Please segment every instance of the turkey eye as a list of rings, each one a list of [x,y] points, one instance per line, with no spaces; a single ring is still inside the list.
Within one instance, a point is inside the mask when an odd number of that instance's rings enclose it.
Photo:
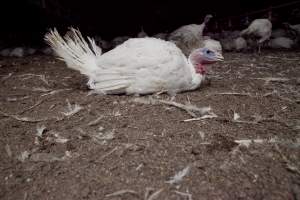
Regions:
[[[211,54],[213,52],[209,50],[206,51],[207,54]]]

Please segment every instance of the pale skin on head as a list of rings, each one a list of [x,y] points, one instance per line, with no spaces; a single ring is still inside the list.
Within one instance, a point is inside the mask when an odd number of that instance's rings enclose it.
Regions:
[[[189,59],[189,61],[192,63],[195,68],[196,73],[198,73],[202,75],[205,75],[207,70],[206,69],[206,65],[215,63],[215,62],[224,60],[224,57],[219,53],[207,48],[200,48],[195,50],[190,54]]]

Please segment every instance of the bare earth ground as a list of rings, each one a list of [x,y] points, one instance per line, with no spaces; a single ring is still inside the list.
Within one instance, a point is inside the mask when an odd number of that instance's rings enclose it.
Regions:
[[[265,52],[260,56],[255,54],[225,53],[225,62],[213,66],[211,74],[211,85],[205,85],[196,91],[177,94],[175,101],[184,104],[188,101],[198,107],[211,106],[210,114],[202,119],[191,121],[183,121],[192,118],[186,111],[160,103],[155,104],[147,103],[149,96],[138,97],[128,96],[103,96],[90,93],[85,85],[86,79],[77,72],[66,68],[64,63],[51,57],[36,56],[27,58],[0,59],[0,124],[1,130],[0,199],[26,200],[31,199],[60,199],[70,200],[81,199],[114,200],[153,200],[157,199],[170,200],[199,199],[203,200],[226,199],[280,199],[285,200],[300,199],[300,86],[300,52]],[[168,95],[160,95],[160,99],[169,100]]]

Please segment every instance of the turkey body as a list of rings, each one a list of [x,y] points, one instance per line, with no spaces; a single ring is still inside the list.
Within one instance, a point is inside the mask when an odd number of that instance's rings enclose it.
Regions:
[[[292,39],[285,37],[276,37],[278,38],[271,39],[269,43],[269,46],[272,48],[280,48],[291,49],[295,43]]]
[[[169,35],[168,40],[173,42],[181,49],[183,53],[187,56],[194,50],[202,46],[203,44],[203,32],[206,25],[212,17],[212,15],[206,15],[204,20],[202,24],[195,24],[185,25],[180,27],[174,31]]]
[[[196,72],[194,67],[175,44],[170,42],[154,38],[138,38],[130,39],[113,49],[103,54],[100,48],[96,46],[93,40],[89,38],[89,44],[84,40],[79,31],[73,29],[73,34],[62,38],[56,30],[49,33],[45,36],[46,39],[58,56],[64,60],[69,68],[78,70],[89,78],[88,86],[98,93],[111,94],[146,94],[158,92],[167,92],[171,94],[189,90],[193,90],[199,87],[204,76]]]
[[[246,40],[242,37],[239,37],[233,40],[234,49],[238,51],[239,51],[243,50],[247,48],[247,44]]]
[[[190,24],[192,25],[187,25],[183,26],[171,33],[168,39],[169,40],[174,42],[182,51],[185,55],[189,55],[193,49],[195,49],[199,48],[202,44],[202,38],[203,30],[205,26],[204,24],[199,25],[195,24]]]
[[[196,74],[194,68],[178,48],[173,44],[169,42],[153,38],[135,38],[129,40],[110,51],[100,56],[96,61],[98,68],[92,71],[90,75],[92,82],[91,88],[101,92],[108,93],[144,94],[152,93],[162,91],[167,91],[171,93],[176,93],[182,91],[195,89],[200,85],[201,75]]]
[[[267,19],[256,19],[250,24],[248,28],[242,31],[241,33],[242,37],[244,35],[251,35],[259,38],[258,44],[259,43],[261,43],[270,38],[272,31],[272,23]]]

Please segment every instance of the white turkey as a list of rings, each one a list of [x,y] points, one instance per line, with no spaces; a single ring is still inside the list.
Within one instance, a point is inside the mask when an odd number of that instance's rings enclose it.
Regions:
[[[206,70],[206,65],[219,61],[224,59],[222,55],[206,48],[202,48],[194,50],[187,59],[178,47],[174,44],[170,42],[154,38],[136,38],[130,39],[110,51],[102,54],[101,49],[97,47],[93,39],[89,38],[87,43],[78,30],[73,29],[62,38],[55,29],[45,35],[45,39],[61,59],[65,61],[68,67],[79,71],[89,78],[88,84],[89,88],[94,90],[98,93],[107,94],[146,94],[160,92],[166,92],[170,94],[174,94],[184,91],[193,90],[199,87],[205,76]]]
[[[276,48],[275,49],[279,48],[290,49],[295,45],[295,43],[292,39],[285,37],[278,37],[273,39],[272,38],[269,42],[269,46],[272,48]]]
[[[203,32],[206,25],[212,17],[212,15],[206,15],[204,20],[202,24],[198,25],[199,24],[192,24],[183,26],[177,29],[170,34],[168,40],[175,43],[182,51],[187,57],[194,49],[198,49],[201,45],[203,41],[202,40]]]
[[[13,49],[12,49],[9,55],[9,56],[14,57],[24,57],[25,53],[25,49],[22,47],[17,47]]]
[[[241,36],[245,37],[248,36],[257,38],[258,50],[259,54],[260,53],[261,45],[270,38],[272,30],[272,23],[267,19],[254,19],[256,20],[252,21],[248,28],[241,31]]]
[[[235,38],[233,41],[233,46],[236,51],[238,51],[245,50],[247,47],[247,41],[242,37],[237,37],[239,38]]]
[[[300,41],[300,24],[291,25],[287,23],[284,23],[286,27],[288,32],[289,32],[289,35],[293,37],[294,40],[295,38],[295,43],[299,45]]]
[[[210,39],[205,39],[203,40],[203,44],[200,46],[202,47],[210,49],[221,54],[222,54],[222,47],[220,42],[216,40],[212,39],[208,38]]]
[[[223,49],[226,51],[231,51],[235,49],[234,46],[233,40],[229,38],[222,38],[220,41]]]
[[[238,37],[234,39],[230,38],[225,38],[220,40],[222,45],[222,48],[227,51],[241,51],[247,49],[247,41],[242,37]]]

